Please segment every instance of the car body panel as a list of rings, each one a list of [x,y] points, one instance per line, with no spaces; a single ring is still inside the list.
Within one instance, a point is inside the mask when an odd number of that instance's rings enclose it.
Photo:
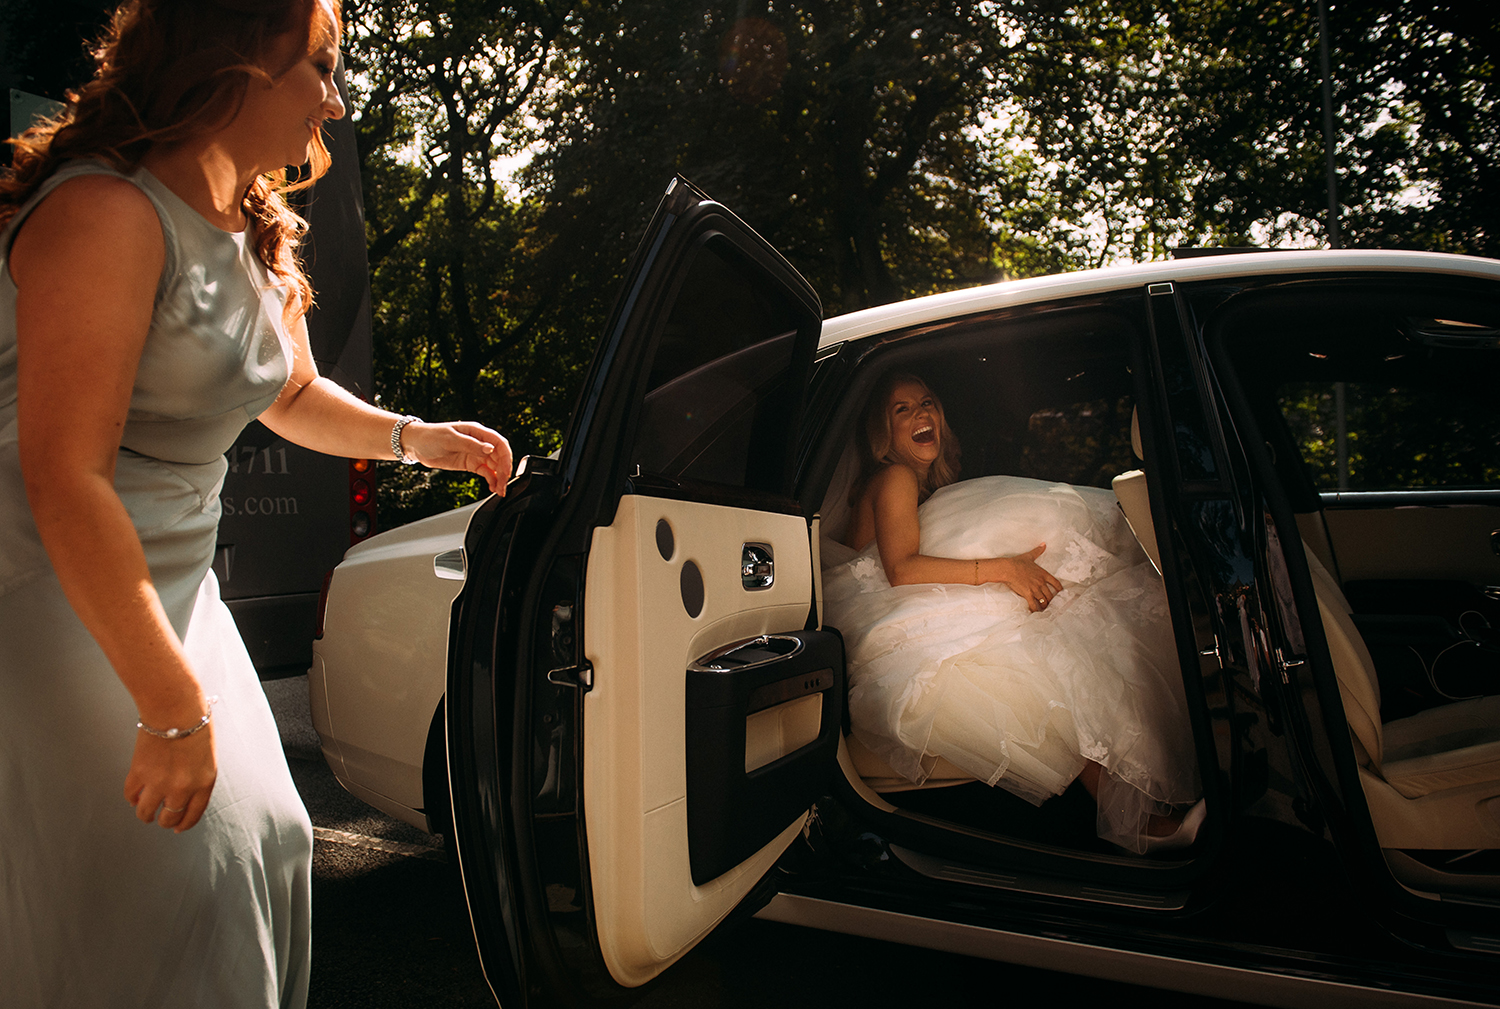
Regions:
[[[465,530],[477,506],[469,506],[403,526],[351,548],[332,575],[323,616],[323,636],[315,642],[309,685],[313,721],[329,764],[341,784],[377,808],[424,830],[432,828],[426,816],[423,769],[430,725],[445,690],[450,610],[463,582],[438,574],[433,559],[462,547]],[[330,678],[325,671],[332,665],[344,674]]]
[[[1148,988],[1163,987],[1220,1000],[1230,993],[1235,1000],[1302,1009],[1367,1009],[1480,1006],[1487,1004],[1449,996],[1394,991],[1374,985],[1310,976],[1300,972],[1207,963],[1200,959],[1131,950],[1059,936],[995,928],[780,892],[755,916],[762,919],[856,935],[887,942],[923,947],[1042,969],[1084,975]]]
[[[1229,280],[1244,276],[1294,276],[1306,274],[1400,272],[1468,276],[1485,279],[1500,278],[1500,261],[1437,253],[1372,250],[1347,251],[1299,250],[1216,256],[1115,266],[990,284],[883,305],[826,320],[819,346],[820,354],[841,343],[959,317],[1044,302],[1059,301],[1140,288],[1155,282],[1196,283]]]

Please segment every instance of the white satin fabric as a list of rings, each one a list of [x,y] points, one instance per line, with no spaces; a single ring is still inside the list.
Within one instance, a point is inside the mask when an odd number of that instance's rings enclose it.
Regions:
[[[1036,805],[1066,789],[1090,759],[1103,766],[1097,833],[1106,840],[1138,852],[1148,815],[1195,801],[1200,791],[1182,681],[1162,582],[1135,541],[1110,491],[1004,476],[973,479],[941,488],[919,508],[922,554],[963,559],[1012,556],[1047,543],[1038,562],[1065,585],[1046,610],[1033,614],[1007,586],[932,584],[891,587],[874,543],[859,553],[829,539],[823,542],[825,621],[843,632],[847,645],[852,733],[902,775],[920,784],[939,755],[991,786],[997,784]]]

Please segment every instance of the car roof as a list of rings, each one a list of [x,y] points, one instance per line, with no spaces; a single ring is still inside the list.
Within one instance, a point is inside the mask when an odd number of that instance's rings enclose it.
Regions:
[[[1440,253],[1375,250],[1290,250],[1205,256],[1102,268],[1002,282],[908,300],[829,318],[823,324],[819,347],[820,352],[845,342],[961,316],[1036,303],[1105,293],[1163,281],[1195,282],[1281,274],[1340,273],[1367,271],[1437,273],[1500,280],[1500,260]]]

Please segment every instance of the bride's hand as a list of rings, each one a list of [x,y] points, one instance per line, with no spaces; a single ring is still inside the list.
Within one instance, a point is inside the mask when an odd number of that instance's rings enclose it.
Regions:
[[[1002,559],[1001,576],[996,579],[1004,584],[1024,600],[1032,613],[1045,609],[1051,599],[1064,588],[1059,580],[1036,563],[1036,559],[1046,550],[1046,544],[1042,543],[1024,554]]]
[[[512,455],[508,440],[484,425],[469,422],[431,423],[416,421],[403,428],[402,441],[405,449],[423,464],[432,468],[473,472],[486,480],[492,493],[503,495],[512,471]]]

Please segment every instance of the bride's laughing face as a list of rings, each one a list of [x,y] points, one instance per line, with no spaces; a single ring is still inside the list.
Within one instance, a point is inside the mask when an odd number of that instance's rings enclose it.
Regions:
[[[891,439],[890,456],[924,474],[941,455],[942,412],[936,398],[925,386],[917,382],[902,382],[892,390],[886,406]]]

